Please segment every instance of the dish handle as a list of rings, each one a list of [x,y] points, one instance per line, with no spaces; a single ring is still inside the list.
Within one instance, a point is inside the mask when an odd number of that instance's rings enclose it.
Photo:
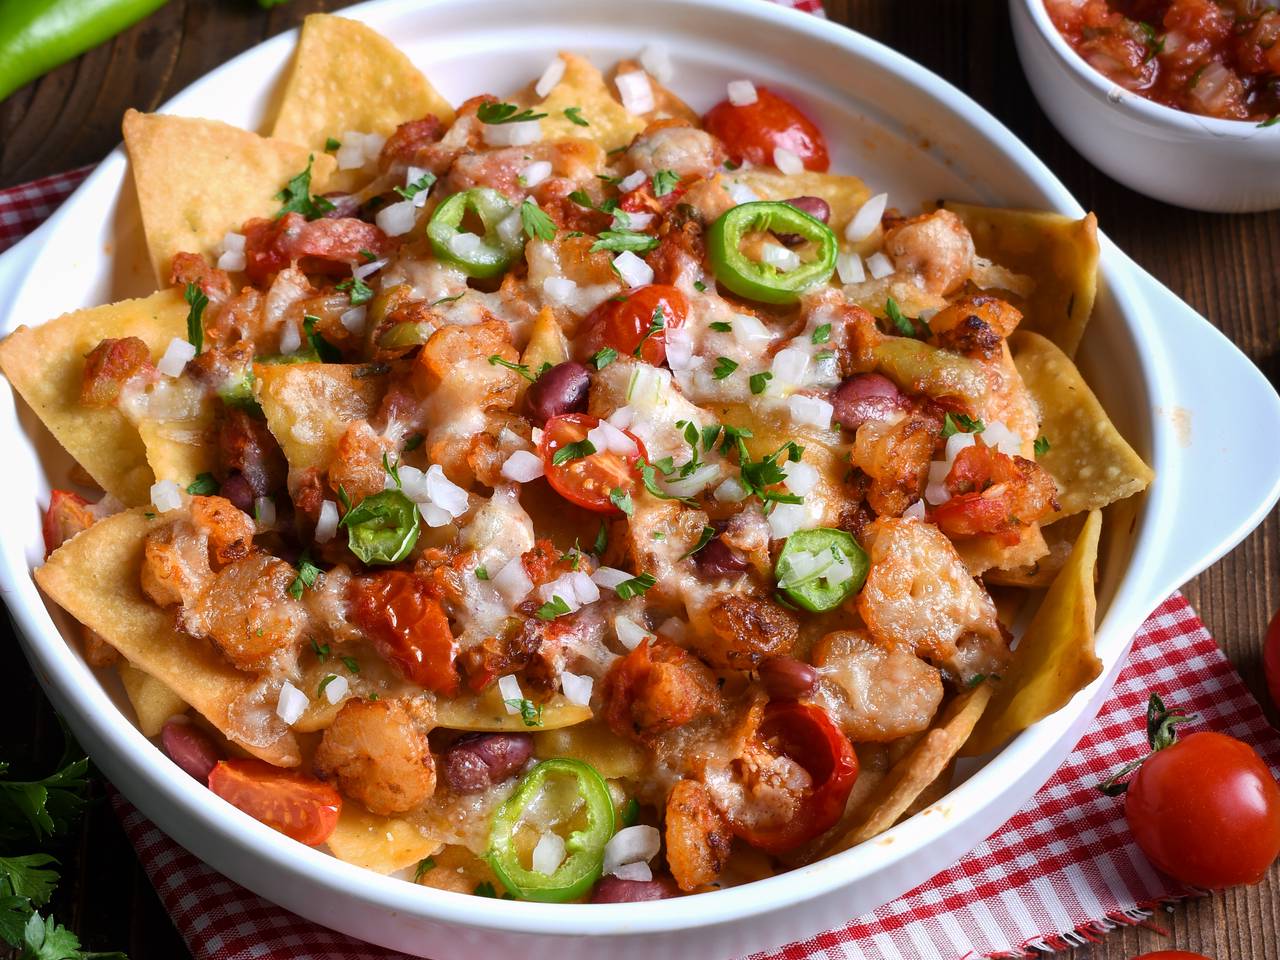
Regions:
[[[1166,595],[1215,562],[1247,536],[1262,521],[1280,496],[1280,397],[1257,366],[1223,334],[1156,279],[1135,264],[1132,269],[1153,316],[1157,318],[1164,346],[1163,359],[1171,386],[1172,404],[1154,411],[1167,442],[1180,448],[1175,459],[1182,467],[1172,477],[1156,479],[1173,485],[1168,494],[1176,506],[1169,514],[1180,528],[1168,537],[1169,548],[1156,558],[1151,582],[1159,585],[1158,596]]]

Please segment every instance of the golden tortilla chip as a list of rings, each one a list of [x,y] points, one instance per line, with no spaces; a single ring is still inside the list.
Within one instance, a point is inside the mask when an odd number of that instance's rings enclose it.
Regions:
[[[1065,706],[1073,696],[1100,675],[1103,666],[1094,651],[1094,630],[1096,614],[1095,577],[1102,512],[1095,510],[1089,514],[1068,561],[1055,580],[1014,651],[1012,661],[996,684],[991,706],[963,751],[966,756],[980,755],[1001,746],[1014,735]]]
[[[1066,562],[1088,514],[1080,513],[1039,528],[1048,552],[1028,565],[1009,568],[988,570],[984,575],[984,581],[988,586],[999,585],[1032,589],[1044,589],[1050,586]]]
[[[540,121],[542,139],[547,141],[571,137],[592,139],[607,151],[626,147],[647,125],[646,120],[627,111],[613,95],[600,70],[584,58],[573,53],[563,52],[558,54],[567,66],[561,81],[540,102],[530,86],[514,99],[522,106],[531,106],[536,112],[548,114]],[[575,124],[565,113],[565,109],[578,107],[578,115],[589,124],[585,127]]]
[[[355,801],[347,800],[343,804],[338,823],[326,842],[333,855],[344,861],[386,875],[417,864],[424,858],[436,853],[443,847],[443,843],[426,834],[416,825],[405,819],[375,815]]]
[[[1041,420],[1040,433],[1049,443],[1049,449],[1036,459],[1058,484],[1059,518],[1099,508],[1145,490],[1155,475],[1119,433],[1071,360],[1047,339],[1032,333],[1017,330],[1009,340],[1017,369],[1037,405]]]
[[[481,694],[441,700],[436,704],[436,725],[441,728],[457,730],[492,732],[531,732],[535,730],[553,730],[577,724],[590,719],[593,714],[588,706],[573,704],[558,693],[545,703],[533,706],[527,721],[520,711],[509,713],[496,684]]]
[[[806,170],[798,174],[788,175],[769,168],[757,167],[727,175],[727,181],[744,184],[763,200],[780,201],[799,196],[816,196],[826,201],[830,209],[829,225],[838,237],[843,237],[844,228],[869,197],[870,191],[859,177],[810,171]],[[882,297],[879,302],[882,309],[884,301]]]
[[[153,522],[145,516],[151,511],[140,506],[99,521],[57,549],[33,576],[47,596],[86,626],[98,633],[139,669],[151,674],[207,718],[218,730],[256,756],[280,766],[296,766],[301,760],[297,741],[290,731],[265,747],[254,747],[234,737],[228,714],[233,703],[257,687],[257,677],[237,671],[204,642],[193,639],[176,629],[173,612],[156,606],[141,590],[140,579],[144,537]]]
[[[228,231],[238,230],[249,218],[274,216],[282,205],[276,197],[289,180],[306,168],[313,152],[311,192],[317,195],[337,165],[332,157],[283,140],[265,138],[218,121],[129,111],[123,121],[123,137],[131,162],[149,252],[159,285],[166,286],[173,256],[181,251],[209,254]]]
[[[890,771],[867,803],[868,809],[862,820],[837,844],[836,849],[842,850],[866,841],[890,828],[911,808],[913,803],[943,775],[974,729],[992,697],[991,684],[984,683],[952,700],[941,718]]]
[[[123,685],[135,712],[139,729],[148,737],[154,737],[158,735],[169,718],[186,712],[188,704],[166,684],[126,661],[122,661],[116,665]]]
[[[544,364],[557,365],[569,359],[569,346],[563,331],[551,308],[545,306],[534,319],[528,341],[521,357],[521,363],[535,373],[542,368]],[[529,382],[521,377],[520,389],[522,393],[529,386]]]
[[[147,459],[156,480],[172,480],[185,488],[202,473],[212,473],[219,465],[219,453],[213,412],[210,408],[206,414],[198,418],[178,420],[143,420],[137,426],[146,450]]]
[[[185,337],[187,307],[178,291],[169,288],[149,297],[67,313],[36,328],[19,327],[0,344],[0,368],[54,437],[102,488],[130,506],[149,502],[149,488],[154,479],[139,432],[124,414],[115,408],[85,407],[79,401],[85,356],[104,339],[136,336],[145,342],[155,358],[161,356],[172,339]]]
[[[317,153],[323,152],[328,138],[341,139],[347,131],[390,135],[399,124],[433,114],[447,125],[454,121],[454,110],[394,43],[361,22],[325,14],[310,14],[304,21],[291,69],[271,136],[304,146]]]
[[[603,723],[587,722],[559,729],[534,733],[534,755],[541,759],[564,757],[580,760],[593,766],[605,779],[638,778],[648,766],[647,753],[638,743],[618,737]]]
[[[1042,334],[1059,346],[1068,356],[1074,356],[1090,316],[1096,295],[1099,249],[1095,216],[1091,212],[1078,221],[1052,212],[1015,210],[948,202],[943,205],[958,215],[972,234],[978,255],[1033,279],[1036,287],[1025,297],[1008,297],[1025,314],[1021,328]]]
[[[306,363],[302,364],[254,364],[255,391],[272,433],[279,442],[292,471],[313,467],[324,469],[334,458],[338,441],[353,421],[370,419],[376,411],[385,387],[385,376],[356,376],[365,368],[355,365]]]

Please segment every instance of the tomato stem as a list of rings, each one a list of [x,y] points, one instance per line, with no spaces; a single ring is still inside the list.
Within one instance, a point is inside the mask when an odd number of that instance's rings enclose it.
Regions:
[[[1117,772],[1097,785],[1098,790],[1108,796],[1120,796],[1127,791],[1129,784],[1125,778],[1139,767],[1154,753],[1173,745],[1177,740],[1177,725],[1194,721],[1198,717],[1167,708],[1158,694],[1153,692],[1149,698],[1146,716],[1147,739],[1150,749],[1145,755],[1121,767]]]

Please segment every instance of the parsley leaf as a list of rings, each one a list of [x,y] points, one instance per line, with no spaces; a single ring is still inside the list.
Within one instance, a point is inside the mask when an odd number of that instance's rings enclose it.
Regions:
[[[88,759],[82,759],[68,764],[50,776],[38,781],[0,781],[0,832],[7,834],[14,832],[14,827],[23,820],[39,840],[65,829],[84,804]],[[0,774],[7,772],[8,764],[0,762]]]
[[[341,148],[342,143],[334,137],[330,136],[326,138],[325,145],[325,152],[333,152]]]
[[[301,599],[304,590],[313,587],[322,570],[312,562],[305,552],[300,556],[298,573],[287,590],[294,599]]]
[[[627,230],[606,230],[598,235],[598,239],[591,247],[589,252],[610,251],[619,251],[646,252],[656,248],[659,242],[658,237]]]
[[[422,445],[425,439],[423,434],[419,433],[414,433],[407,438],[403,447],[403,452],[409,452],[416,449]]]
[[[615,591],[618,598],[624,600],[643,595],[657,582],[652,574],[642,573],[636,577],[623,581],[617,585]]]
[[[283,201],[283,205],[275,215],[275,219],[279,219],[287,213],[294,212],[301,214],[308,220],[315,220],[334,209],[334,204],[322,196],[311,196],[311,181],[314,156],[309,156],[306,168],[291,178],[283,189],[274,198]]]
[[[572,106],[564,109],[564,114],[569,121],[578,126],[585,127],[590,126],[590,122],[581,116],[581,108],[577,106]]]
[[[337,284],[334,289],[349,293],[350,303],[354,306],[359,306],[368,303],[373,297],[373,290],[359,278],[351,277]]]
[[[360,667],[359,663],[355,658],[348,656],[344,656],[340,658],[347,670],[353,674],[358,674],[360,671]]]
[[[944,422],[941,435],[945,440],[959,432],[966,432],[975,434],[982,433],[985,429],[985,425],[981,419],[972,418],[965,414],[959,413],[953,414],[949,412],[944,415]]]
[[[395,186],[393,191],[405,199],[411,200],[420,193],[427,191],[433,186],[437,179],[435,175],[429,171],[423,173],[421,177],[403,187]]]
[[[584,438],[582,440],[567,444],[557,449],[552,456],[552,466],[560,466],[568,462],[586,457],[596,453],[596,449],[591,441]]]
[[[626,516],[630,517],[634,515],[634,504],[630,493],[622,488],[614,488],[610,491],[609,498],[610,502]],[[595,551],[598,554],[603,552],[603,548]],[[602,526],[600,531],[605,532],[605,528]],[[607,544],[607,532],[605,535]],[[600,538],[598,534],[597,544]]]
[[[618,353],[616,349],[609,347],[604,347],[592,356],[591,362],[598,371],[603,369],[616,360]]]
[[[560,616],[571,612],[569,605],[562,597],[558,595],[553,595],[552,599],[543,604],[537,611],[536,614],[539,619],[546,621],[552,620]]]
[[[606,524],[602,523],[598,531],[593,544],[593,552],[598,556],[602,556],[607,549],[609,541],[608,528]],[[626,494],[627,499],[629,500],[630,495]],[[623,509],[620,505],[619,509]]]
[[[1034,452],[1037,457],[1041,457],[1048,453],[1051,447],[1050,442],[1045,436],[1039,436],[1034,442],[1033,446]]]
[[[520,211],[521,220],[524,232],[529,239],[540,239],[547,241],[554,239],[556,232],[556,226],[553,220],[531,199],[527,199],[521,204]]]
[[[202,319],[203,311],[210,301],[199,286],[193,282],[188,282],[185,289],[184,298],[189,307],[187,322],[187,338],[195,349],[197,354],[201,353],[203,342],[203,324]]]
[[[307,340],[321,362],[328,363],[336,363],[341,361],[341,352],[326,340],[321,334],[317,333],[315,328],[320,318],[310,315],[304,315],[303,324],[304,332]]]
[[[478,119],[483,123],[493,125],[537,120],[546,117],[546,113],[536,113],[529,109],[521,111],[516,105],[502,102],[487,102],[479,105],[477,112]]]
[[[398,470],[399,464],[398,458],[395,462],[390,461],[387,451],[382,454],[382,464],[385,471],[393,480],[397,489],[401,488],[401,481]]]
[[[186,489],[188,494],[195,495],[212,495],[217,493],[221,486],[211,473],[203,472],[196,476],[192,483],[188,485]]]
[[[916,329],[913,323],[902,314],[899,307],[893,297],[886,298],[885,312],[888,318],[903,336],[916,337]]]
[[[519,711],[522,720],[526,727],[538,727],[543,725],[543,707],[526,698],[520,699],[508,699],[503,701],[505,705]]]
[[[693,285],[695,289],[699,292],[706,292],[706,285],[700,280],[696,280]],[[714,327],[714,323],[712,326]]]
[[[38,853],[29,855],[10,857],[0,857],[0,873],[12,894],[30,901],[33,906],[41,906],[47,903],[59,878],[57,871],[40,868],[57,864],[57,860],[49,854]]]
[[[829,323],[824,323],[816,328],[810,337],[813,344],[820,344],[829,342],[831,333],[832,325]]]
[[[632,352],[632,356],[640,357],[645,342],[655,334],[663,330],[664,324],[664,314],[661,306],[657,306],[653,312],[648,330],[644,334],[635,348]]]
[[[474,574],[477,579],[483,581],[487,581],[491,579],[485,565],[478,565],[474,570]]]
[[[1260,128],[1265,128],[1273,126],[1280,122],[1280,113],[1279,113],[1255,125]]]
[[[697,553],[709,544],[712,539],[717,535],[715,528],[710,526],[704,526],[698,540],[691,550],[684,554],[680,559],[685,559],[690,557]]]
[[[488,357],[488,362],[492,365],[501,366],[511,370],[517,373],[522,377],[530,382],[535,382],[537,377],[530,372],[527,365],[521,364],[507,360],[496,354]]]
[[[680,176],[672,170],[664,169],[656,172],[652,178],[652,189],[655,197],[661,197],[671,193],[676,187],[680,180]]]
[[[709,324],[710,329],[719,332],[731,332],[733,328],[731,322],[719,321],[715,321]]]
[[[749,379],[749,384],[750,390],[753,395],[758,395],[763,393],[767,387],[768,381],[772,380],[772,373],[766,371],[754,374]]]
[[[329,644],[319,644],[314,638],[310,638],[310,645],[317,658],[322,662],[329,658],[331,649]]]
[[[594,209],[594,204],[590,197],[584,191],[579,189],[572,192],[568,195],[569,199],[576,204],[587,209]]]
[[[424,875],[436,867],[436,862],[433,857],[429,856],[419,861],[415,871],[415,882],[420,881]]]
[[[655,464],[650,464],[642,457],[636,459],[636,466],[640,471],[643,483],[647,491],[652,495],[660,499],[669,500],[677,500],[683,502],[691,502],[686,498],[682,498],[667,492],[657,483],[656,477]],[[671,457],[663,458],[670,465]],[[669,469],[663,473],[670,473]]]
[[[325,690],[329,684],[338,678],[336,674],[327,674],[318,685],[316,697],[317,699],[324,694]]]
[[[713,377],[717,380],[721,380],[729,376],[738,368],[739,364],[735,361],[727,357],[719,356],[713,369]]]

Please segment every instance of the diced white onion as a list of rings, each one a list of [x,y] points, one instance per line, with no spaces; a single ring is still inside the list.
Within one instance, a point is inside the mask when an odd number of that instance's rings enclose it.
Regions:
[[[620,220],[616,215],[613,224],[614,228],[630,229],[636,231],[641,231],[649,227],[655,218],[657,214],[645,212],[627,212],[624,220]]]
[[[642,363],[636,364],[629,381],[626,399],[633,407],[633,421],[636,408],[643,410],[655,408],[662,400],[671,382],[672,376],[669,371]]]
[[[367,319],[367,309],[365,305],[350,307],[340,315],[339,319],[344,328],[354,334],[359,334],[364,331]]]
[[[650,861],[659,852],[661,836],[656,828],[646,825],[637,825],[621,829],[608,841],[604,853],[604,874],[611,874],[619,867],[625,864]]]
[[[945,503],[951,499],[951,495],[944,484],[929,484],[926,488],[924,498],[930,505],[937,505]]]
[[[487,145],[497,147],[524,146],[541,140],[540,120],[528,120],[501,124],[482,124],[482,135]]]
[[[611,590],[615,590],[618,585],[627,580],[632,579],[632,575],[626,571],[606,566],[601,566],[595,570],[591,576],[592,580],[597,584]]]
[[[796,347],[786,347],[778,352],[774,357],[771,366],[771,371],[775,382],[782,385],[801,386],[804,382],[805,377],[810,361],[810,356],[806,350]]]
[[[770,513],[768,519],[772,538],[777,539],[784,539],[806,526],[809,522],[808,512],[803,504],[778,503]]]
[[[665,341],[666,357],[668,364],[672,370],[684,370],[692,366],[693,352],[694,347],[691,330],[686,326],[668,328],[665,332]]]
[[[943,484],[951,469],[952,465],[950,461],[931,461],[929,467],[927,481],[929,485],[939,486]]]
[[[654,272],[649,265],[632,251],[623,251],[614,258],[613,265],[624,281],[632,288],[646,285],[653,282]]]
[[[819,571],[824,570],[830,565],[831,559],[829,551],[825,552],[820,556],[809,551],[794,551],[788,555],[785,561],[785,569],[777,584],[785,589],[807,581],[813,578]]]
[[[801,174],[805,169],[803,160],[794,152],[784,147],[776,147],[773,152],[773,159],[774,165],[780,172],[790,175]]]
[[[650,865],[646,862],[635,862],[621,865],[613,871],[613,875],[619,879],[646,882],[651,881],[653,876]]]
[[[566,71],[566,62],[557,55],[548,65],[535,85],[535,92],[539,97],[546,98],[550,93],[561,81]]]
[[[484,247],[484,241],[480,236],[466,231],[456,232],[449,236],[446,242],[451,252],[462,258],[471,258]]]
[[[347,131],[343,136],[341,145],[334,155],[339,169],[344,170],[362,168],[366,162],[363,135],[357,132]]]
[[[600,590],[588,574],[579,570],[565,575],[570,583],[576,599],[580,605],[586,605],[594,602],[600,598]]]
[[[430,496],[427,489],[426,476],[424,472],[410,465],[400,465],[396,472],[399,479],[399,483],[389,473],[384,476],[384,489],[390,490],[399,487],[412,500],[416,502],[430,501]]]
[[[1023,438],[1011,430],[1002,421],[992,421],[985,424],[985,428],[981,435],[985,444],[996,448],[999,452],[1011,456],[1021,456],[1023,445]]]
[[[349,689],[349,681],[345,676],[339,675],[333,675],[333,678],[325,685],[324,692],[326,698],[330,704],[336,704],[345,697]]]
[[[412,187],[431,172],[424,168],[411,165],[406,168],[405,187]],[[423,189],[418,189],[410,201],[414,207],[419,208],[424,207],[430,194],[430,187]]]
[[[506,563],[502,568],[493,578],[492,583],[509,605],[513,606],[525,598],[533,589],[532,582],[526,573],[520,556],[516,556]]]
[[[298,721],[306,711],[310,704],[310,700],[305,693],[286,680],[281,687],[275,712],[286,725],[291,725]]]
[[[232,231],[228,231],[224,236],[220,244],[220,252],[236,252],[243,253],[245,249],[246,238],[244,234]]]
[[[150,487],[150,499],[153,506],[161,513],[180,508],[182,504],[181,487],[175,482],[171,480],[159,480]]]
[[[564,839],[553,831],[547,831],[541,835],[531,854],[531,866],[533,871],[548,877],[555,872],[564,861],[566,845]]]
[[[646,174],[643,170],[637,170],[623,178],[619,183],[619,190],[624,193],[629,192],[638,188],[647,182],[648,178]]]
[[[837,259],[837,271],[840,281],[845,284],[862,283],[866,278],[866,272],[861,258],[856,252],[849,251],[838,254]]]
[[[910,517],[924,520],[926,517],[926,508],[924,499],[917,500],[904,510],[902,516],[905,518]]]
[[[825,429],[829,428],[833,413],[833,408],[832,404],[821,398],[798,394],[794,394],[788,400],[788,406],[791,418],[795,423],[809,424]]]
[[[465,490],[448,479],[439,464],[432,464],[426,472],[427,493],[434,504],[448,511],[455,518],[466,512],[469,506],[468,494]]]
[[[290,355],[295,353],[301,349],[302,342],[298,324],[292,319],[286,317],[281,332],[279,348],[281,354]]]
[[[684,498],[695,496],[721,479],[722,473],[721,467],[713,463],[703,463],[693,470],[689,476],[668,482],[665,486],[668,492],[674,496]]]
[[[674,71],[668,45],[661,41],[655,41],[646,45],[639,54],[639,61],[646,71],[662,84],[668,84],[673,77]]]
[[[644,640],[652,638],[652,634],[638,623],[628,617],[622,616],[616,616],[613,622],[618,641],[628,650],[632,650],[639,646]]]
[[[735,106],[745,106],[757,102],[758,96],[756,88],[752,81],[743,79],[731,81],[727,84],[727,97],[730,103]]]
[[[735,182],[730,184],[728,192],[735,205],[758,201],[761,198],[750,187],[743,183]]]
[[[506,710],[510,714],[520,713],[519,701],[523,700],[524,696],[517,678],[509,674],[499,678],[497,685]]]
[[[882,279],[895,273],[895,268],[891,260],[882,252],[876,252],[866,259],[866,266],[871,275],[875,279]]]
[[[659,626],[657,632],[661,637],[677,643],[683,643],[687,636],[687,628],[685,622],[674,616],[666,619]]]
[[[635,409],[629,405],[625,405],[618,408],[607,418],[610,423],[620,429],[625,430],[631,426],[635,418]]]
[[[568,671],[561,671],[561,687],[566,699],[575,704],[586,706],[590,703],[594,681],[590,676],[574,674]]]
[[[528,451],[520,450],[511,454],[504,463],[501,469],[502,476],[518,483],[526,483],[544,475],[544,466],[542,458]]]
[[[254,510],[255,518],[260,529],[268,529],[275,526],[277,518],[276,506],[274,500],[269,497],[259,497],[254,500]]]
[[[552,166],[550,162],[543,160],[538,160],[528,165],[519,173],[519,183],[526,188],[536,187],[552,175]]]
[[[363,145],[366,161],[376,159],[387,142],[387,137],[377,133],[367,133],[363,135]]]
[[[714,490],[713,495],[717,501],[736,503],[746,498],[747,492],[737,477],[728,477]]]
[[[217,261],[217,267],[222,270],[234,272],[244,270],[247,264],[246,257],[243,251],[228,250],[220,254]]]
[[[962,450],[977,443],[973,433],[958,432],[946,439],[945,450],[945,461],[948,469]]]
[[[786,478],[786,484],[790,492],[803,496],[811,492],[816,486],[819,479],[818,471],[811,465],[802,461],[788,461],[782,465],[782,471]]]
[[[496,229],[497,234],[503,245],[509,248],[517,248],[520,244],[522,235],[524,231],[523,222],[519,206],[510,213],[510,214],[500,221]]]
[[[735,339],[744,345],[748,345],[764,341],[772,340],[774,336],[773,332],[767,328],[761,320],[752,314],[734,314],[732,321],[732,331]]]
[[[766,242],[761,245],[761,262],[773,266],[784,273],[797,269],[802,263],[800,256],[794,251],[775,243]]]
[[[850,221],[845,230],[846,239],[854,243],[860,242],[871,236],[880,223],[887,205],[888,198],[887,193],[880,193],[868,199]]]
[[[534,427],[531,431],[531,440],[535,446],[540,446],[542,442],[544,434],[543,428]]]
[[[616,426],[607,420],[602,420],[599,424],[588,431],[586,438],[597,451],[606,451],[616,453],[625,457],[634,456],[639,452],[639,448],[633,439]]]
[[[317,543],[326,543],[333,539],[337,531],[339,516],[336,502],[326,500],[322,503],[314,534],[314,538]]]
[[[648,76],[642,69],[616,75],[615,81],[623,106],[632,115],[642,115],[653,111],[656,105],[652,86]]]
[[[449,512],[430,502],[419,502],[417,506],[427,526],[434,529],[442,527],[452,522],[453,517]]]
[[[417,213],[416,206],[413,200],[402,200],[383,207],[375,214],[375,222],[379,229],[389,236],[401,236],[413,230],[416,222]]]
[[[187,363],[196,356],[195,347],[185,339],[173,338],[168,345],[164,354],[157,364],[157,369],[163,374],[170,377],[180,377]]]
[[[363,280],[384,267],[389,263],[388,259],[384,258],[370,262],[361,264],[354,267],[352,271],[353,277],[359,280]]]

